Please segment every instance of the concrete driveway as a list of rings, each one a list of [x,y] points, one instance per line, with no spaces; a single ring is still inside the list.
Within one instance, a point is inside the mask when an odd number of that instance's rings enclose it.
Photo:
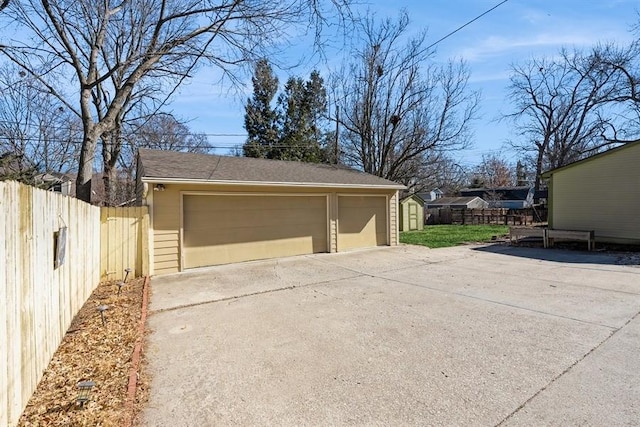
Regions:
[[[152,279],[150,336],[146,349],[151,383],[149,404],[143,415],[145,426],[278,425],[449,425],[453,426],[532,425],[639,425],[640,414],[640,267],[617,265],[615,255],[497,246],[436,249],[408,246],[335,254],[322,254],[214,267]]]

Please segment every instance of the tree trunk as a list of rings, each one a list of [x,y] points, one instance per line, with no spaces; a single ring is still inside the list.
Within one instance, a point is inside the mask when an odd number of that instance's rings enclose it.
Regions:
[[[106,206],[114,206],[118,201],[118,197],[117,164],[120,154],[122,146],[121,131],[120,124],[118,124],[115,129],[103,135],[102,140],[103,174],[104,190],[105,190],[103,204]],[[118,122],[121,123],[121,117],[118,117]]]
[[[86,133],[85,133],[80,154],[78,173],[76,180],[76,197],[90,204],[92,191],[91,184],[91,180],[93,173],[93,165],[95,154],[96,140]]]
[[[543,163],[544,155],[544,148],[540,147],[538,151],[538,153],[536,163],[536,175],[535,180],[534,191],[538,191],[540,189],[541,183],[541,179]]]
[[[117,199],[117,168],[109,162],[105,161],[103,168],[104,196],[103,202],[104,206],[115,206]]]

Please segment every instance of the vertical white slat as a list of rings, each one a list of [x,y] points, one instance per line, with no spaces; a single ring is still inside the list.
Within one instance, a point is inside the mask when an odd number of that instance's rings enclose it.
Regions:
[[[65,331],[65,325],[70,323],[71,317],[68,301],[70,292],[69,290],[70,282],[69,270],[67,264],[68,260],[66,260],[64,265],[55,270],[55,274],[57,278],[59,292],[58,297],[58,306],[57,321],[60,326],[59,335],[61,340]],[[60,204],[59,219],[62,223],[61,225],[69,226],[69,207],[71,198],[63,198]]]
[[[42,260],[39,257],[39,247],[38,243],[41,238],[39,227],[41,214],[42,199],[35,189],[31,189],[30,199],[31,209],[30,216],[28,222],[31,234],[29,242],[29,261],[27,265],[29,272],[29,286],[30,288],[28,306],[29,306],[29,316],[32,329],[30,340],[31,355],[30,366],[31,367],[28,388],[35,387],[39,378],[38,372],[40,367],[42,349],[40,340],[41,336],[41,330],[39,326],[41,310],[37,307],[36,302],[40,296],[40,282],[36,279],[38,276],[38,266]],[[31,393],[25,398],[28,400]]]
[[[9,332],[12,344],[9,348],[10,382],[10,393],[9,422],[14,423],[18,419],[23,406],[22,398],[21,365],[20,351],[23,345],[22,336],[20,329],[20,317],[22,301],[19,287],[23,284],[19,262],[19,257],[23,250],[22,246],[23,240],[19,230],[20,212],[22,207],[20,203],[20,192],[21,188],[17,183],[12,183],[11,211],[10,215],[12,221],[10,233],[11,247],[8,254],[9,264],[9,269],[13,274],[13,280],[10,280],[8,284],[11,289],[10,308],[11,312],[8,327]]]
[[[93,277],[92,279],[95,284],[99,283],[101,277],[100,268],[100,244],[101,240],[100,217],[100,208],[96,207],[92,207],[92,213],[93,217],[92,221],[93,233],[94,250],[92,252]]]
[[[8,330],[10,300],[10,289],[11,285],[9,282],[11,274],[7,270],[9,266],[7,259],[7,250],[10,245],[9,241],[11,237],[10,228],[10,211],[9,204],[13,201],[10,197],[9,183],[0,182],[0,234],[5,237],[0,241],[0,284],[6,284],[0,290],[0,356],[8,354],[9,342]],[[0,425],[4,426],[9,424],[9,374],[11,367],[6,359],[4,360],[8,363],[0,364]]]
[[[21,187],[20,196],[20,208],[19,231],[24,243],[20,255],[20,268],[22,275],[20,290],[21,296],[20,332],[22,336],[21,359],[21,399],[25,402],[30,398],[32,385],[34,381],[35,371],[36,350],[34,346],[35,340],[35,328],[33,314],[33,284],[31,274],[31,263],[36,261],[33,256],[33,239],[32,218],[33,212],[32,187]]]
[[[54,258],[54,232],[58,230],[59,219],[58,217],[60,198],[51,192],[46,192],[46,204],[44,207],[42,232],[43,236],[40,245],[40,256],[42,260],[40,271],[42,283],[41,288],[48,303],[42,304],[44,328],[42,341],[44,345],[43,355],[43,364],[41,368],[40,376],[42,375],[58,345],[59,341],[59,326],[55,314],[58,310],[59,304],[57,283],[55,279]]]
[[[108,280],[109,263],[108,242],[108,231],[107,210],[104,208],[100,208],[100,231],[101,235],[100,244],[100,253],[101,255],[100,260],[101,280]]]

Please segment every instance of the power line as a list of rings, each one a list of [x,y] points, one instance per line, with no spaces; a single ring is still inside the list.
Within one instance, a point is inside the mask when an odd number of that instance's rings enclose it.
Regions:
[[[227,143],[219,143],[202,145],[192,144],[168,144],[171,149],[191,149],[195,148],[210,149],[228,149],[241,148],[244,144],[244,142],[236,143],[231,142]],[[47,143],[54,143],[80,145],[83,141],[79,139],[47,139]],[[14,140],[18,140],[22,142],[40,142],[44,143],[43,139],[27,137],[12,138],[0,135],[0,140],[4,139],[8,141]],[[308,145],[302,144],[273,144],[268,146],[268,148],[308,148]],[[161,146],[162,142],[157,144],[146,144],[142,145],[138,144],[132,144],[137,148],[147,148],[154,149],[153,145]],[[125,143],[124,146],[131,146],[131,144]]]
[[[46,131],[71,132],[81,133],[81,129],[73,129],[69,127],[59,126],[51,126],[45,125],[41,126],[34,123],[23,123],[0,120],[0,124],[4,125],[6,130],[7,127],[24,127],[33,129],[33,132]],[[205,133],[194,131],[190,132],[182,132],[178,133],[172,132],[154,132],[154,136],[195,136],[218,137],[247,137],[248,133]],[[0,137],[8,138],[8,137],[1,135]],[[135,131],[134,134],[138,134]]]
[[[496,9],[503,4],[510,0],[504,0],[502,1],[466,23],[447,34],[435,42],[430,45],[426,48],[427,50],[435,46],[446,39],[455,34],[472,23],[476,21],[491,12]]]

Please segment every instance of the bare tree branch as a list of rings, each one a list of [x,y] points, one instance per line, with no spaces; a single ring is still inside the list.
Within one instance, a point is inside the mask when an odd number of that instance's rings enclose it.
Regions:
[[[152,100],[155,110],[201,65],[215,66],[233,82],[239,79],[237,65],[248,64],[259,58],[267,56],[270,51],[299,31],[307,31],[309,23],[314,25],[318,35],[333,10],[338,17],[347,17],[350,0],[271,0],[255,1],[233,0],[136,0],[124,1],[102,0],[79,0],[72,2],[57,0],[23,0],[7,4],[0,19],[5,19],[29,37],[23,40],[7,40],[0,34],[1,51],[12,61],[47,87],[50,93],[77,112],[82,121],[84,132],[76,187],[79,199],[90,200],[90,183],[98,143],[104,135],[116,145],[113,135],[122,124],[129,104],[149,96],[151,86],[160,94]],[[73,88],[60,83],[73,81]]]
[[[339,123],[344,130],[341,134],[341,144],[346,162],[367,172],[412,186],[422,180],[421,174],[428,169],[423,166],[430,153],[465,148],[469,143],[469,123],[474,119],[480,94],[468,90],[466,86],[469,74],[464,63],[450,62],[442,68],[428,62],[433,52],[425,47],[426,34],[420,34],[404,43],[409,21],[405,13],[396,22],[389,20],[378,23],[371,16],[364,21],[362,46],[355,51],[357,61],[346,66],[334,78],[336,85],[334,96],[341,113]]]
[[[540,185],[540,177],[544,169],[560,167],[614,144],[620,143],[619,136],[621,129],[626,134],[640,132],[640,126],[634,125],[627,115],[639,105],[636,98],[637,46],[619,48],[610,44],[596,46],[588,52],[562,50],[556,59],[533,59],[526,64],[513,66],[509,96],[515,111],[502,117],[514,123],[521,139],[511,142],[512,146],[535,156],[536,190]]]

